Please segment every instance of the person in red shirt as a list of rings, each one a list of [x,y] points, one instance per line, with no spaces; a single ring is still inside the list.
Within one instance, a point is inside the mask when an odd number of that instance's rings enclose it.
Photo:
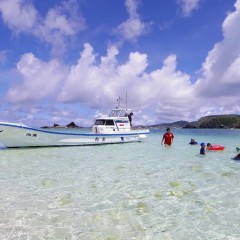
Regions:
[[[171,145],[173,142],[174,135],[173,134],[170,130],[170,128],[167,128],[166,131],[167,131],[163,136],[162,141],[162,145],[164,143],[166,145],[171,146]]]

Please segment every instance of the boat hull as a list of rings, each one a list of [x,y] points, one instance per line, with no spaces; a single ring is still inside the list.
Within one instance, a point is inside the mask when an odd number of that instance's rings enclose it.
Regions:
[[[92,145],[107,144],[120,143],[135,142],[143,140],[149,132],[148,130],[142,130],[126,132],[122,133],[106,134],[77,133],[61,131],[52,131],[41,129],[26,127],[28,126],[18,124],[0,123],[0,140],[6,148],[29,147],[35,147],[58,146],[73,146]]]

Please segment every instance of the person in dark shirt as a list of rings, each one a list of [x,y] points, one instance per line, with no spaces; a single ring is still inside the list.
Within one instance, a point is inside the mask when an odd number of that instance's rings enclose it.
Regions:
[[[189,144],[194,145],[199,144],[195,141],[196,140],[192,138],[190,142],[189,143]]]
[[[131,112],[128,116],[130,124],[131,128],[132,126],[132,120],[133,112]]]
[[[232,158],[234,160],[240,160],[240,152],[239,154]]]
[[[205,147],[206,147],[205,143],[201,143],[200,146],[201,144],[200,153],[201,155],[205,155],[206,153],[206,151]]]

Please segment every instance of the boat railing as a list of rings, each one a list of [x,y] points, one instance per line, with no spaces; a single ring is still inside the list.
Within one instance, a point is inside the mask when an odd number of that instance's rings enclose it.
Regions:
[[[128,115],[129,112],[130,114],[131,110],[129,109],[113,109],[109,115],[109,117],[127,117]]]

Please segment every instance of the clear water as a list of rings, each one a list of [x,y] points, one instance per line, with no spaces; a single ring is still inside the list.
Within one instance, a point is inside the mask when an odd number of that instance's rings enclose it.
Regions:
[[[174,129],[175,139],[172,147],[160,146],[163,130],[152,130],[146,142],[115,145],[76,147],[7,149],[0,149],[0,239],[100,239],[114,240],[143,239],[230,239],[240,239],[240,161],[231,160],[237,153],[235,148],[240,142],[240,130],[202,130]],[[226,149],[220,152],[209,152],[203,157],[199,155],[200,146],[192,146],[188,143],[193,136],[199,142],[208,142],[225,145]]]

